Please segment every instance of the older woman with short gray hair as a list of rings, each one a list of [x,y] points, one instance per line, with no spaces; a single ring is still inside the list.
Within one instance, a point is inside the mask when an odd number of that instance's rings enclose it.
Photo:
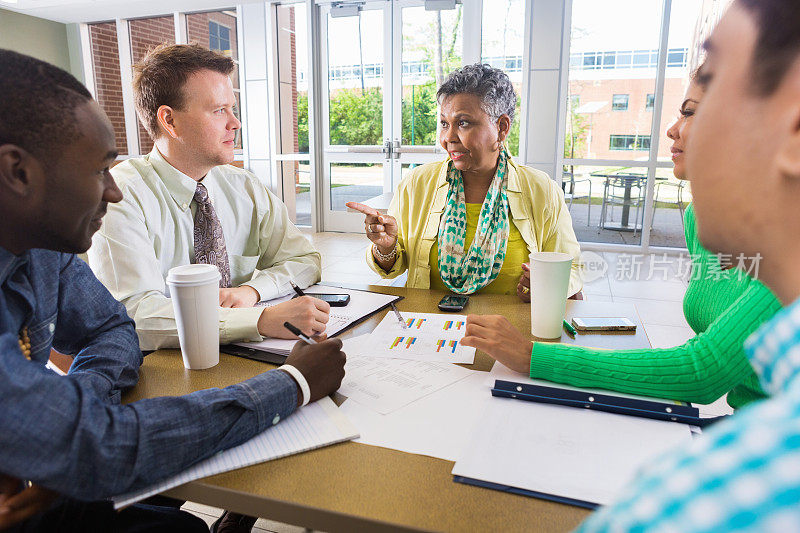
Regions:
[[[503,71],[484,64],[473,64],[452,72],[438,90],[437,97],[440,107],[440,143],[449,155],[445,161],[418,166],[401,183],[393,198],[389,214],[383,215],[363,204],[351,203],[347,205],[364,213],[366,234],[372,244],[367,253],[368,264],[384,278],[393,278],[408,270],[407,287],[439,289],[459,294],[487,293],[518,294],[525,302],[530,300],[527,260],[530,252],[541,251],[565,252],[574,257],[569,295],[578,294],[581,288],[579,257],[580,251],[560,188],[543,172],[517,164],[508,153],[506,142],[515,115],[516,95],[512,83]]]

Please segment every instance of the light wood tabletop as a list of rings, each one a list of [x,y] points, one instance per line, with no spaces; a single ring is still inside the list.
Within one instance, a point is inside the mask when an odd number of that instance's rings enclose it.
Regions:
[[[351,442],[347,442],[195,481],[168,491],[167,495],[251,515],[325,531],[568,531],[573,529],[589,514],[585,509],[453,482],[451,472],[454,462]],[[221,354],[220,364],[206,371],[184,370],[178,350],[160,350],[145,357],[139,385],[125,396],[126,402],[149,397],[185,394],[197,390],[234,384],[273,367],[268,364]],[[638,325],[636,334],[579,334],[574,340],[565,334],[560,341],[601,348],[640,348],[651,346],[634,306],[629,304],[583,301],[568,301],[567,316],[625,316]],[[503,314],[520,330],[530,332],[530,307],[513,296],[474,295],[463,313]],[[438,312],[437,303],[445,293],[440,291],[377,286],[368,286],[371,291],[404,296],[397,306],[401,312]],[[387,312],[383,311],[341,334],[346,337],[370,333]],[[488,371],[494,362],[488,355],[479,351],[470,369]]]

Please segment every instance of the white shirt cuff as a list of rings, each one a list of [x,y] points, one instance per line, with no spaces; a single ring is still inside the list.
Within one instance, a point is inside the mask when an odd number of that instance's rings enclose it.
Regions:
[[[302,401],[301,406],[304,406],[308,404],[310,399],[310,389],[307,381],[301,372],[295,366],[283,364],[279,369],[289,373],[294,379],[300,387],[302,394]]]

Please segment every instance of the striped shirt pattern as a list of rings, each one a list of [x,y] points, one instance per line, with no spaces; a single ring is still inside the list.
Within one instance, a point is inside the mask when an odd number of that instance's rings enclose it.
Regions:
[[[748,339],[745,348],[765,390],[775,396],[743,409],[730,419],[714,426],[688,448],[668,455],[655,462],[629,487],[616,503],[596,512],[579,528],[580,532],[612,531],[627,532],[649,531],[662,532],[777,532],[800,531],[800,299],[775,316]]]

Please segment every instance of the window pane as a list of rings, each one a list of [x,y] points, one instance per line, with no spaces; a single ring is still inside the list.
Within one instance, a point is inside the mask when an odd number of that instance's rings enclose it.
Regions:
[[[427,11],[423,6],[402,8],[403,33],[401,58],[403,66],[408,65],[401,76],[402,112],[401,144],[406,145],[426,145],[431,146],[437,144],[438,105],[435,96],[438,87],[444,80],[448,73],[462,65],[462,6],[458,5],[455,10]]]
[[[664,98],[660,122],[660,139],[658,153],[658,161],[671,161],[670,148],[673,142],[666,135],[666,131],[677,117],[688,83],[692,69],[696,67],[700,59],[699,46],[707,36],[704,32],[704,25],[717,19],[703,9],[703,5],[693,0],[673,0],[670,22],[668,63],[665,78]],[[655,246],[685,247],[685,241],[682,220],[682,214],[685,208],[691,201],[691,192],[688,183],[676,179],[670,168],[659,168],[656,173],[657,179],[654,190],[655,200],[650,243]],[[690,55],[694,62],[690,64]]]
[[[129,20],[129,26],[132,60],[134,64],[140,62],[148,52],[157,46],[164,43],[175,44],[175,29],[173,16],[165,16],[146,19]],[[140,122],[138,126],[139,134],[140,153],[145,154],[152,151],[153,141]]]
[[[662,4],[660,0],[573,0],[570,54],[583,54],[583,61],[569,70],[568,103],[575,96],[580,96],[579,105],[570,105],[565,131],[565,158],[619,159],[621,150],[630,150],[623,156],[641,160],[648,156],[647,151],[636,150],[636,135],[650,135],[653,117],[645,111],[647,94],[655,94],[656,65],[651,63],[651,52],[658,50]],[[612,140],[612,136],[634,135],[632,143],[621,139]]]
[[[309,152],[308,84],[307,80],[308,64],[308,56],[307,45],[308,41],[306,4],[277,5],[277,43],[279,115],[280,137],[277,144],[278,152],[284,154]]]
[[[614,94],[612,102],[612,109],[615,111],[627,111],[629,99],[629,95],[625,94]]]
[[[281,161],[276,164],[283,183],[283,200],[289,212],[290,219],[298,226],[311,226],[311,207],[310,190],[311,186],[309,161]]]
[[[655,98],[654,94],[648,94],[646,100],[645,110],[648,111],[653,111]]]
[[[562,188],[572,220],[574,230],[579,241],[637,245],[641,240],[641,226],[644,210],[644,198],[646,191],[646,168],[565,165],[563,169]],[[620,135],[612,137],[622,144],[634,141],[635,136]]]
[[[517,97],[515,115],[507,143],[510,153],[514,156],[519,155],[519,136],[522,119],[521,114],[522,66],[525,4],[524,0],[494,0],[490,2],[483,2],[482,26],[481,44],[482,48],[482,62],[503,68],[508,75],[514,87]],[[494,65],[494,58],[503,58],[501,65]]]
[[[92,64],[97,101],[108,116],[113,126],[118,150],[120,154],[127,154],[127,142],[121,85],[121,81],[116,24],[113,22],[89,25],[89,32],[91,44]]]
[[[329,76],[328,87],[329,109],[329,137],[331,145],[379,145],[383,143],[383,77],[370,78],[360,75],[362,65],[383,68],[384,39],[383,32],[383,15],[381,10],[361,10],[358,16],[335,18],[328,16],[328,52]]]
[[[366,200],[383,194],[384,169],[382,163],[331,163],[330,167],[331,187],[331,208],[335,211],[346,211],[346,202],[362,202]]]

